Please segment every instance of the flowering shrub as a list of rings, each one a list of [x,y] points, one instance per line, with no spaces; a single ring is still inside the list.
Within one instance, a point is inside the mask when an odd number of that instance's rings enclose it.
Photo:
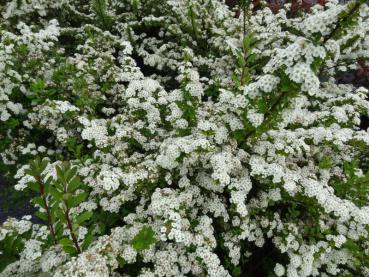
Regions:
[[[17,178],[15,189],[31,195],[37,213],[18,219],[10,218],[0,226],[0,276],[258,276],[369,276],[369,131],[359,129],[361,115],[369,115],[368,89],[336,82],[340,73],[365,67],[369,56],[369,7],[366,0],[354,0],[344,5],[332,0],[291,12],[292,4],[285,4],[274,11],[261,0],[256,11],[249,1],[241,1],[240,18],[221,0],[161,0],[23,1],[11,0],[1,6],[0,33],[0,172]]]

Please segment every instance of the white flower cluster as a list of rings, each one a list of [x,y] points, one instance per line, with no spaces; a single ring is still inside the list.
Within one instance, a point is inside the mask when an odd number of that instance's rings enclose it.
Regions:
[[[0,230],[1,233],[0,240],[4,240],[7,235],[14,233],[22,234],[30,230],[32,226],[32,223],[28,220],[30,220],[30,216],[26,216],[22,218],[24,219],[19,220],[13,219],[15,218],[10,218],[2,224],[2,226]]]
[[[18,47],[22,47],[28,54],[36,59],[43,54],[44,51],[47,51],[54,46],[54,41],[56,41],[60,31],[57,20],[51,20],[46,28],[41,30],[38,32],[32,32],[30,28],[24,23],[19,23],[17,26],[21,35],[16,35],[12,33],[4,31],[1,31],[0,47],[0,77],[2,81],[0,85],[0,121],[6,121],[10,119],[12,114],[16,115],[25,112],[22,103],[15,103],[11,93],[18,89],[25,93],[27,93],[25,86],[21,84],[32,76],[23,76],[14,69],[19,61],[17,59],[15,54]],[[10,40],[12,43],[8,44]]]
[[[85,118],[81,118],[80,120],[81,122],[84,126],[85,127],[81,133],[81,137],[85,140],[92,141],[96,144],[97,147],[105,147],[108,141],[108,131],[106,125],[106,121],[104,120],[94,120],[90,121]]]
[[[315,58],[319,58],[324,59],[326,56],[326,52],[322,46],[315,46],[310,42],[304,38],[300,38],[284,49],[276,49],[276,54],[268,63],[264,68],[265,73],[269,73],[273,72],[282,66],[286,66],[285,73],[295,82],[302,85],[302,90],[307,92],[311,95],[316,94],[319,90],[320,81],[311,67]]]
[[[316,33],[320,33],[323,35],[328,35],[333,27],[334,27],[337,21],[339,14],[344,10],[344,6],[338,5],[338,1],[334,0],[335,1],[329,1],[326,5],[330,8],[322,12],[319,8],[314,10],[314,14],[305,19],[301,24],[300,28],[305,34],[310,35]]]

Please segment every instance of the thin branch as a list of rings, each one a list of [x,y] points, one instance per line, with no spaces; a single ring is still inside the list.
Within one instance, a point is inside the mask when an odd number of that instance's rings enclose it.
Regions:
[[[246,34],[246,21],[247,17],[246,12],[246,5],[244,2],[243,7],[243,35],[245,38]]]
[[[64,213],[67,223],[68,229],[69,229],[71,237],[78,253],[81,253],[81,251],[80,247],[78,243],[78,241],[73,229],[72,221],[71,221],[69,213],[70,209],[69,209],[67,201],[65,201],[66,211],[65,209]],[[64,192],[65,193],[67,193],[67,185],[65,181],[63,186]]]
[[[78,253],[81,253],[81,251],[80,247],[78,243],[78,241],[73,229],[72,223],[69,216],[69,209],[67,208],[65,212],[65,216],[67,221],[67,225],[74,244],[76,248]]]
[[[40,195],[43,201],[47,215],[47,224],[52,238],[55,244],[57,244],[57,241],[54,228],[52,222],[52,220],[50,208],[48,205],[48,204],[45,193],[45,185],[40,176],[38,176],[37,175],[36,180],[39,185],[40,189]]]

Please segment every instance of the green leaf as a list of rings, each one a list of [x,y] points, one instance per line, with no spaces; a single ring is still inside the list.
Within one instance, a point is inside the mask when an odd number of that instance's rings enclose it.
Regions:
[[[64,238],[63,238],[59,240],[59,244],[63,246],[69,245],[73,246],[73,241],[70,239],[66,237]]]
[[[62,168],[58,165],[55,167],[57,174],[58,178],[62,180],[64,180],[64,173]]]
[[[58,237],[62,237],[64,232],[64,227],[62,222],[60,221],[55,224],[55,228],[56,236]]]
[[[6,122],[6,127],[7,125],[9,129],[15,129],[20,123],[19,119],[13,118],[9,118]]]
[[[84,212],[78,216],[77,216],[76,220],[77,224],[80,224],[89,219],[92,217],[93,213],[92,211],[86,211]]]
[[[72,194],[70,193],[64,193],[63,196],[63,200],[67,202],[72,198]]]
[[[18,50],[19,54],[25,56],[28,54],[28,48],[26,44],[21,44],[20,46],[19,44]]]
[[[65,237],[61,239],[60,238],[59,243],[62,247],[65,252],[73,256],[77,254],[77,251],[72,240],[70,238],[66,237]]]
[[[332,159],[328,156],[322,156],[324,157],[320,160],[319,164],[319,168],[324,169],[328,169],[332,167]]]
[[[50,193],[53,197],[53,198],[59,202],[61,201],[63,197],[63,193],[58,191],[58,190],[52,187],[50,189]]]
[[[82,250],[86,250],[91,243],[92,243],[93,239],[93,236],[90,232],[85,238],[82,244],[81,245]]]
[[[38,183],[36,182],[30,181],[32,182],[28,182],[27,185],[27,187],[33,191],[38,192],[40,192],[40,187]]]
[[[30,88],[32,92],[40,92],[46,87],[44,81],[42,80],[38,80],[36,81],[32,83],[31,82]]]
[[[32,166],[31,167],[24,170],[24,172],[27,176],[28,175],[34,176],[34,172]]]
[[[47,221],[48,218],[46,213],[38,211],[36,213],[35,211],[35,216],[36,216],[42,220],[45,221]]]
[[[360,251],[360,246],[353,241],[353,240],[350,239],[346,241],[343,245],[343,247],[349,250],[354,253]]]
[[[105,0],[94,0],[92,3],[92,9],[94,12],[100,24],[106,29],[110,29],[112,24],[112,19],[109,15],[107,11],[107,4]]]
[[[65,221],[65,215],[61,209],[57,209],[56,211],[56,215],[58,220]]]
[[[46,186],[50,186],[53,180],[53,177],[51,176],[49,176],[44,183],[45,183]]]
[[[81,182],[80,183],[80,178],[77,176],[74,177],[74,178],[69,181],[68,186],[68,191],[72,193],[80,186]]]
[[[240,0],[240,6],[241,8],[245,8],[249,6],[251,2],[251,0]]]
[[[40,172],[43,172],[49,163],[50,162],[46,159],[44,159],[40,162],[39,163],[39,168]]]
[[[64,245],[66,246],[62,246],[63,250],[68,254],[72,256],[74,256],[78,253],[75,247],[70,245]]]
[[[150,246],[156,242],[155,233],[151,227],[150,227],[144,226],[139,233],[132,239],[131,244],[135,250],[139,251],[140,250],[144,250],[150,248]]]
[[[76,175],[77,171],[77,167],[74,167],[72,168],[67,171],[65,177],[66,175],[66,179],[68,182]]]
[[[249,49],[252,41],[252,36],[251,34],[247,34],[243,39],[243,49],[245,50]]]
[[[40,197],[36,197],[32,199],[31,202],[35,205],[37,205],[43,208],[45,208],[45,205],[43,199]]]
[[[69,200],[68,198],[67,204],[71,207],[75,207],[77,206],[84,201],[85,201],[88,195],[88,193],[87,192],[83,192],[79,194],[70,198]]]
[[[117,260],[119,264],[120,269],[121,268],[125,266],[123,265],[126,265],[127,261],[126,263],[125,259],[120,256],[119,257],[118,255]]]

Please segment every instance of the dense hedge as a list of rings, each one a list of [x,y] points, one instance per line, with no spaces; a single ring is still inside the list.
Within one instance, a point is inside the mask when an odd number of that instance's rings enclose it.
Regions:
[[[348,73],[366,77],[368,72],[369,44],[369,7],[366,0],[353,0],[344,5],[335,0],[268,4],[263,1],[242,1],[232,8],[221,0],[91,0],[13,0],[0,3],[0,174],[17,179],[14,189],[30,198],[36,212],[21,219],[9,218],[0,227],[0,276],[289,276],[369,276],[369,161],[369,134],[360,120],[369,114],[368,91],[363,80],[343,80]]]

